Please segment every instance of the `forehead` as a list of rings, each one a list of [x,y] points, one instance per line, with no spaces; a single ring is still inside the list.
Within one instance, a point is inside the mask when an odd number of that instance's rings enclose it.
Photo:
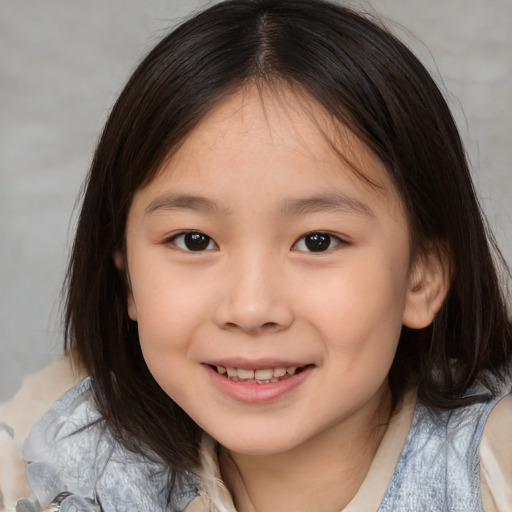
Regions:
[[[287,190],[304,196],[313,186],[319,193],[328,194],[334,180],[338,182],[342,178],[350,188],[361,190],[386,202],[399,203],[395,189],[384,165],[370,149],[347,128],[332,118],[312,97],[285,87],[273,88],[261,88],[250,86],[239,90],[218,103],[186,138],[178,150],[164,162],[149,188],[153,189],[170,186],[199,187],[203,193],[221,189],[232,195],[236,194],[240,184],[254,186],[255,190],[263,183],[268,187],[266,196],[270,199]]]

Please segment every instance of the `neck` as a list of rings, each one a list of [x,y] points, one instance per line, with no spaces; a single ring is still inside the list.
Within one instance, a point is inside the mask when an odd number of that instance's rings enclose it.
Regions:
[[[276,454],[252,455],[235,453],[221,446],[219,460],[222,476],[234,499],[238,512],[312,512],[339,512],[352,500],[365,478],[384,434],[391,414],[391,397],[388,385],[375,398],[375,405],[370,403],[361,410],[291,450]]]

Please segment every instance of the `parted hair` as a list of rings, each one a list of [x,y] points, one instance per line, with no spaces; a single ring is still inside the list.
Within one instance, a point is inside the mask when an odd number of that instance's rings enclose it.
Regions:
[[[201,430],[157,384],[146,366],[139,344],[137,325],[127,314],[126,276],[114,266],[113,253],[124,248],[126,220],[134,193],[152,180],[162,164],[220,100],[250,84],[271,89],[286,86],[301,90],[337,122],[352,131],[382,160],[406,208],[414,255],[431,249],[442,251],[450,261],[451,287],[441,309],[428,329],[414,330],[404,327],[389,377],[395,398],[408,386],[417,385],[419,399],[433,408],[455,407],[465,403],[464,393],[477,381],[484,382],[493,393],[492,377],[503,377],[511,355],[510,330],[504,288],[508,273],[486,225],[475,194],[463,145],[443,95],[421,62],[374,17],[322,0],[227,0],[194,15],[172,31],[139,64],[115,104],[100,138],[87,179],[66,281],[65,346],[91,376],[95,400],[107,426],[126,447],[165,463],[176,479],[196,467]]]

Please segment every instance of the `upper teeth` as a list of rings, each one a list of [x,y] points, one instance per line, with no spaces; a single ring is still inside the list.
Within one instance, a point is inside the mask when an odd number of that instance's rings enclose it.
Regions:
[[[226,374],[230,378],[236,378],[246,380],[270,381],[270,380],[288,375],[294,375],[298,367],[278,367],[254,370],[250,369],[215,366],[219,374]]]

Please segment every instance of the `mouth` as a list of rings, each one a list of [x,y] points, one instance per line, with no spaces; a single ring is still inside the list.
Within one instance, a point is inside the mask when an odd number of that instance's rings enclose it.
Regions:
[[[267,384],[280,382],[290,378],[295,375],[299,374],[312,365],[296,366],[285,367],[283,366],[255,369],[239,368],[219,366],[210,365],[210,367],[220,375],[231,381],[238,382],[256,384]]]

